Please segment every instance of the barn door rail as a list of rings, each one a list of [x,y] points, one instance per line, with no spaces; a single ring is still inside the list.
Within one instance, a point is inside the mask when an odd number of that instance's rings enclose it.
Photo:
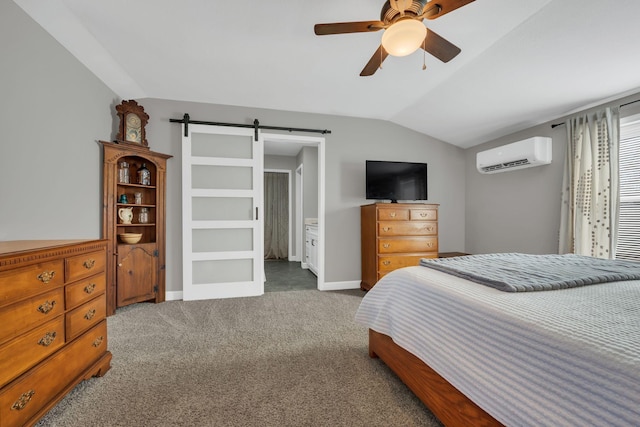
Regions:
[[[239,124],[219,122],[202,121],[196,120],[191,120],[189,114],[185,113],[182,119],[170,119],[170,123],[180,123],[184,124],[184,136],[188,137],[188,124],[195,124],[217,126],[237,127],[242,128],[252,128],[255,130],[254,135],[254,140],[258,142],[258,130],[261,129],[276,130],[292,132],[303,132],[312,133],[331,134],[331,130],[312,129],[288,127],[261,125],[257,119],[254,119],[253,124]]]

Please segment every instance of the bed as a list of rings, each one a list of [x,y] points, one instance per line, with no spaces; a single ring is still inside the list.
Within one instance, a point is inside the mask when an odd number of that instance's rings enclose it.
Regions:
[[[423,266],[410,267],[394,271],[383,278],[364,296],[355,320],[369,328],[369,355],[383,360],[446,426],[584,426],[588,425],[619,426],[640,425],[640,272],[640,265],[629,263],[636,273],[610,277],[605,283],[596,284],[581,280],[576,286],[552,290],[508,292],[476,282],[474,278]],[[494,255],[485,255],[485,262],[495,263]]]

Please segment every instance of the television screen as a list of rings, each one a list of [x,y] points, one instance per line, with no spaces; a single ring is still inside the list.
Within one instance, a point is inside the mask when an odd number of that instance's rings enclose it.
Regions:
[[[366,160],[366,199],[381,200],[390,200],[393,202],[400,200],[410,201],[419,200],[427,200],[427,164],[423,163],[400,162],[386,161],[378,161]]]

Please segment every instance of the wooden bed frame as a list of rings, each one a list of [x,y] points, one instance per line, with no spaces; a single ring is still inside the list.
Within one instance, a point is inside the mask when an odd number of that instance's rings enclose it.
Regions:
[[[373,358],[379,357],[413,392],[434,414],[440,421],[448,427],[487,426],[503,426],[499,422],[483,410],[418,358],[399,346],[388,336],[369,329],[369,355]]]

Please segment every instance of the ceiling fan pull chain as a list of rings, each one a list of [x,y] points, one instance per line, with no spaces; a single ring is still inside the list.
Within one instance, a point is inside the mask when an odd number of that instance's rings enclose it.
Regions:
[[[426,70],[426,36],[425,39],[423,41],[423,63],[422,70]]]

